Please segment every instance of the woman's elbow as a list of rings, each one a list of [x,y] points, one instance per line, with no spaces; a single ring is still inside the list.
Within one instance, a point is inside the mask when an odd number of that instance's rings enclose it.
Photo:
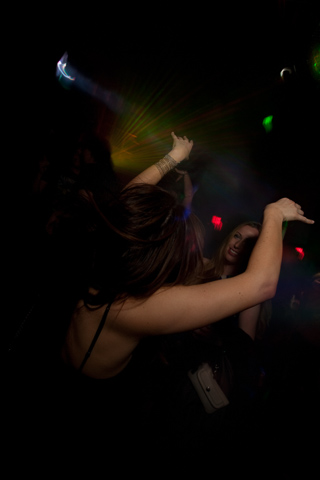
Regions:
[[[265,302],[263,301],[269,300],[275,297],[277,290],[278,281],[272,280],[268,281],[266,281],[262,286],[260,291],[262,296],[261,301],[260,303]]]
[[[260,269],[254,272],[248,270],[244,273],[249,275],[252,291],[255,291],[257,295],[257,304],[272,299],[276,295],[280,271],[267,272],[266,269]]]

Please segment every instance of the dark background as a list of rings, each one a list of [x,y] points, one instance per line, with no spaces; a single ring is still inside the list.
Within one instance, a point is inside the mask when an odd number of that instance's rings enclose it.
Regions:
[[[100,88],[133,93],[138,84],[140,108],[144,109],[143,85],[154,81],[154,97],[165,84],[165,112],[168,143],[161,143],[161,152],[170,148],[170,130],[195,140],[190,167],[191,176],[198,188],[193,204],[208,229],[208,239],[219,235],[210,224],[212,215],[221,215],[227,227],[242,217],[259,217],[265,204],[287,195],[302,205],[307,216],[317,221],[313,227],[297,224],[288,228],[286,240],[291,247],[303,247],[306,254],[304,260],[314,270],[319,269],[318,180],[320,116],[319,112],[320,80],[313,67],[315,47],[319,48],[319,1],[270,1],[266,2],[220,3],[181,5],[124,5],[88,6],[70,9],[52,7],[45,10],[19,11],[19,16],[7,18],[13,22],[8,40],[10,62],[4,78],[9,88],[4,92],[9,99],[13,120],[9,123],[13,139],[10,146],[13,153],[15,196],[18,205],[24,202],[34,170],[34,166],[49,132],[53,131],[64,140],[91,126],[107,137],[117,115],[90,94],[74,89],[63,88],[56,75],[56,62],[68,51],[68,62]],[[209,113],[217,104],[223,118],[224,109],[232,110],[220,136],[216,130]],[[118,171],[126,179],[141,170],[133,161],[130,168]],[[262,118],[273,114],[273,130],[267,134],[262,125]],[[174,117],[168,106],[178,104],[181,98],[181,117]],[[281,79],[280,73],[283,68],[289,69]],[[101,117],[107,120],[101,125]]]

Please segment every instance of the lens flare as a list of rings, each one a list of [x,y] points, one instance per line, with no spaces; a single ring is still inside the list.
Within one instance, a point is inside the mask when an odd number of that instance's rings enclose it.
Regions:
[[[56,75],[58,76],[60,81],[63,79],[61,78],[63,78],[72,82],[75,81],[75,77],[68,74],[66,70],[68,62],[68,54],[66,51],[65,53],[62,57],[57,63]]]

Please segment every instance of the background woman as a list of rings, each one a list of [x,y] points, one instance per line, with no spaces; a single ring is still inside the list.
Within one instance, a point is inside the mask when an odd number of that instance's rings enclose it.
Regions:
[[[220,246],[210,259],[205,259],[206,267],[206,277],[213,279],[220,279],[234,276],[242,273],[245,269],[254,246],[261,230],[261,224],[257,222],[249,221],[237,225],[226,237],[222,242]],[[238,316],[238,326],[254,340],[258,331],[258,336],[261,336],[267,324],[270,313],[270,306],[269,302],[263,305],[259,304],[240,312]]]

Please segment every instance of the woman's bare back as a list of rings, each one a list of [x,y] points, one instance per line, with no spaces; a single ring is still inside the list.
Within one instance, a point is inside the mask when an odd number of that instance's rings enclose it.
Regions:
[[[83,368],[82,372],[87,375],[93,378],[102,379],[113,377],[123,370],[130,360],[134,349],[138,344],[141,339],[133,335],[125,333],[117,321],[117,318],[121,309],[121,304],[115,305],[110,307],[105,323],[90,355]],[[97,308],[92,309],[85,306],[84,302],[80,300],[73,314],[62,351],[62,357],[66,364],[72,365],[75,369],[79,368],[86,354],[97,331],[107,305]]]

